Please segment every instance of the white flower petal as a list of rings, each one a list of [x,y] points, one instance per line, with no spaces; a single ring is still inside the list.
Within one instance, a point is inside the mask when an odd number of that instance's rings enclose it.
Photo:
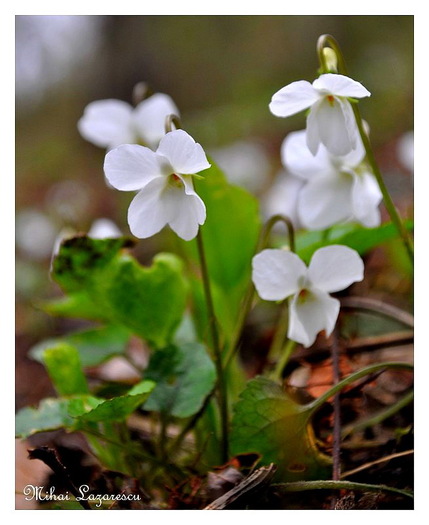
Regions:
[[[300,287],[300,280],[306,275],[307,269],[303,261],[294,253],[278,249],[266,249],[254,256],[252,262],[252,278],[258,293],[262,299],[275,301],[284,299],[289,296],[298,291]]]
[[[196,143],[192,137],[183,130],[179,129],[167,133],[161,140],[158,148],[157,153],[167,158],[173,168],[173,170],[179,174],[194,174],[211,167],[200,144]]]
[[[306,347],[311,346],[314,342],[318,333],[325,329],[327,337],[331,334],[335,326],[340,307],[339,301],[331,297],[326,293],[313,290],[305,290],[300,294],[296,294],[290,304],[288,338],[302,344]]]
[[[172,99],[167,94],[157,93],[144,100],[138,104],[134,111],[133,119],[135,127],[145,144],[152,148],[156,148],[160,140],[165,134],[165,124],[167,116],[173,114],[180,117],[179,111]]]
[[[314,156],[317,155],[321,142],[319,130],[319,124],[317,115],[319,106],[323,103],[323,99],[321,99],[314,104],[307,116],[306,123],[306,140],[307,146],[310,151]]]
[[[308,81],[296,81],[284,87],[274,94],[270,103],[269,106],[270,111],[275,115],[281,117],[287,117],[295,114],[309,107],[317,101],[319,97],[317,90],[316,91]]]
[[[381,221],[380,211],[379,211],[378,207],[382,199],[382,195],[377,182],[371,173],[362,173],[355,177],[352,193],[352,204],[355,218],[366,227],[375,227],[379,225]]]
[[[267,219],[274,215],[278,214],[285,215],[289,218],[296,229],[300,229],[302,226],[298,216],[297,206],[299,194],[305,182],[300,178],[289,175],[283,171],[276,176],[275,183],[271,185],[268,191],[264,193],[261,204],[264,217]],[[274,231],[283,231],[284,225],[274,225]]]
[[[131,191],[138,190],[144,187],[150,180],[163,174],[162,165],[159,158],[156,153],[146,147],[135,145],[122,145],[108,152],[106,155],[104,163],[104,170],[107,180],[114,188],[124,191]]]
[[[358,132],[356,127],[355,144],[355,148],[351,152],[346,155],[341,157],[341,163],[346,166],[352,169],[356,168],[360,163],[364,160],[366,153],[362,140]]]
[[[346,155],[352,151],[356,144],[356,125],[353,119],[353,115],[350,104],[347,100],[341,100],[335,97],[333,101],[329,101],[326,97],[317,105],[317,113],[313,116],[316,119],[320,140],[332,155],[341,156]]]
[[[125,102],[118,100],[108,99],[92,102],[85,107],[84,114],[78,122],[78,129],[81,135],[87,140],[98,146],[105,148],[112,148],[124,143],[132,143],[136,141],[136,135],[132,126],[132,118],[133,108]]]
[[[320,147],[316,155],[313,155],[309,149],[306,142],[306,130],[300,130],[302,131],[292,132],[287,135],[281,146],[281,157],[283,165],[290,173],[303,179],[310,180],[314,177],[331,175],[333,171],[333,167],[329,155],[325,147]]]
[[[181,189],[180,196],[177,194],[172,202],[174,212],[169,222],[170,227],[178,236],[187,241],[191,240],[197,235],[199,226],[205,222],[206,216],[206,210],[203,200],[196,194],[190,194],[184,193]]]
[[[151,181],[135,196],[130,205],[128,212],[128,221],[132,234],[139,238],[147,238],[159,232],[167,223],[170,217],[170,210],[165,206],[161,197],[165,190],[168,181],[166,177],[160,176]]]
[[[300,192],[298,203],[298,212],[300,220],[304,227],[311,230],[321,230],[347,220],[352,217],[352,193],[354,181],[350,175],[338,173],[334,176],[319,178],[307,183]]]
[[[314,253],[309,266],[308,273],[308,277],[312,285],[319,290],[331,293],[343,290],[355,282],[363,280],[364,272],[364,265],[362,259],[356,251],[346,246],[340,245],[331,245],[319,249]]]
[[[330,93],[339,96],[357,98],[369,97],[371,94],[362,84],[344,75],[328,73],[329,74],[323,74],[313,82],[313,87]]]

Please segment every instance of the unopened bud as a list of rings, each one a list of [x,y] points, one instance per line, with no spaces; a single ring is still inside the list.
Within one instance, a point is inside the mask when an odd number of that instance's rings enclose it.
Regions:
[[[337,56],[335,52],[332,48],[328,47],[324,47],[322,52],[323,52],[324,61],[328,72],[334,73],[338,73],[338,63]]]

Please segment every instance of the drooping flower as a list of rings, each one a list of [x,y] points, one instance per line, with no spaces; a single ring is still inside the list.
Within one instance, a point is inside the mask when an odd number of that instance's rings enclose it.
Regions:
[[[382,194],[374,176],[364,161],[365,155],[365,149],[359,136],[354,150],[345,156],[333,156],[322,144],[314,157],[306,145],[305,131],[290,132],[281,146],[281,156],[283,165],[290,173],[305,182],[298,196],[297,206],[299,218],[302,225],[308,229],[314,230],[327,228],[339,222],[357,221],[367,227],[374,227],[380,225],[380,212],[378,207],[382,199]]]
[[[266,192],[262,195],[261,202],[261,210],[266,220],[275,215],[282,215],[287,217],[292,223],[295,229],[299,229],[303,227],[298,214],[298,208],[299,196],[305,183],[302,179],[294,176],[282,169],[276,176],[273,183]],[[280,225],[278,223],[272,228],[277,229],[284,228],[284,224]]]
[[[273,95],[269,108],[274,115],[281,117],[288,117],[311,107],[307,118],[306,137],[307,145],[312,154],[316,155],[321,143],[334,155],[345,155],[356,148],[358,132],[352,108],[348,98],[361,98],[370,96],[370,92],[361,84],[343,75],[328,73],[322,75],[311,84],[307,81],[296,81],[284,87]]]
[[[179,111],[171,98],[167,94],[157,93],[142,101],[134,108],[129,104],[120,100],[110,99],[95,101],[86,106],[84,113],[78,123],[78,130],[85,139],[100,147],[111,149],[122,144],[142,143],[153,149],[157,147],[161,138],[165,135],[165,120],[168,115],[173,114],[179,117]]]
[[[363,261],[355,250],[342,245],[332,245],[321,248],[314,253],[308,268],[296,253],[278,249],[267,249],[254,256],[252,263],[252,278],[258,293],[262,299],[270,301],[279,301],[290,297],[288,334],[288,338],[309,347],[314,343],[316,336],[320,331],[325,330],[327,337],[332,333],[339,313],[340,302],[328,294],[347,288],[352,283],[363,280],[364,267]]]
[[[132,233],[139,238],[147,238],[157,233],[168,224],[177,235],[185,240],[190,240],[197,235],[199,226],[205,222],[206,212],[204,203],[194,190],[192,176],[210,167],[202,147],[186,132],[180,129],[169,132],[162,138],[156,151],[140,145],[122,145],[108,152],[105,158],[104,169],[107,180],[114,188],[124,191],[138,191],[130,205],[128,212],[128,222]]]

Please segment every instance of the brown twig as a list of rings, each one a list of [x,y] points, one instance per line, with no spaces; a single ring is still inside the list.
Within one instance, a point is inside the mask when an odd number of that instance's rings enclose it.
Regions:
[[[73,482],[66,467],[61,462],[57,454],[56,450],[43,446],[32,450],[28,450],[28,458],[31,460],[38,459],[45,463],[70,489],[71,493],[75,496],[76,499],[85,510],[91,510],[89,503],[80,496],[82,496]]]
[[[334,481],[340,480],[341,472],[340,453],[341,455],[341,433],[340,394],[339,392],[335,394],[333,401],[333,450],[332,454],[333,458],[332,477]],[[332,343],[331,350],[333,374],[333,383],[336,384],[341,380],[340,373],[339,357],[340,353],[340,349],[337,329],[334,329],[332,336]],[[331,503],[331,508],[335,508],[337,499],[335,496]]]
[[[362,471],[372,467],[372,466],[392,460],[398,458],[409,455],[414,454],[414,450],[409,450],[401,452],[392,454],[378,459],[364,464],[356,468],[342,473],[340,478],[343,479]]]
[[[355,309],[364,310],[390,318],[394,319],[409,327],[414,328],[414,317],[409,313],[397,307],[376,299],[364,297],[350,296],[352,297],[345,297],[340,299],[342,309]]]

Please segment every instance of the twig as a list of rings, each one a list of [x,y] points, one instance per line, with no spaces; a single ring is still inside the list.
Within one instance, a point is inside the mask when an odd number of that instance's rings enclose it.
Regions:
[[[363,297],[351,296],[353,297],[345,297],[340,299],[341,307],[347,309],[357,309],[370,311],[374,313],[394,319],[409,327],[414,328],[414,316],[399,308],[379,300]]]
[[[55,450],[44,446],[32,450],[28,450],[28,458],[31,460],[36,459],[40,460],[48,466],[59,478],[63,480],[66,485],[69,486],[71,492],[75,497],[76,499],[85,510],[92,510],[88,502],[82,498],[77,488],[74,484],[70,476],[66,467],[61,462]]]
[[[343,479],[353,475],[357,473],[372,467],[372,466],[392,460],[401,457],[409,455],[414,454],[414,450],[409,450],[389,455],[367,463],[356,468],[342,473],[340,477]]]
[[[333,416],[334,420],[333,425],[333,471],[332,473],[334,481],[339,481],[341,472],[340,457],[341,429],[340,398],[340,394],[338,391],[333,398]],[[340,351],[337,331],[334,330],[332,338],[332,352],[333,384],[338,384],[341,379],[340,375],[339,358]]]
[[[239,483],[232,489],[214,501],[202,510],[221,510],[232,507],[237,508],[238,505],[243,506],[245,501],[247,501],[258,492],[262,492],[270,483],[276,471],[276,467],[273,463],[266,467],[261,467],[252,473]]]
[[[333,446],[332,457],[333,461],[332,472],[332,479],[337,482],[340,478],[341,472],[341,466],[340,457],[341,451],[340,447],[341,443],[341,416],[340,411],[341,407],[340,400],[340,392],[338,392],[334,395],[333,404]],[[331,354],[332,358],[333,382],[334,385],[338,384],[341,379],[340,375],[339,356],[340,352],[337,329],[334,329],[332,336]],[[331,509],[335,509],[337,502],[337,498],[336,496],[331,499]]]

